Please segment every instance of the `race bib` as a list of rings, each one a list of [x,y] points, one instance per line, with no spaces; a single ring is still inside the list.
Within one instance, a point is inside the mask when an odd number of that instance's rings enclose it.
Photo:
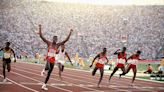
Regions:
[[[133,60],[131,59],[127,61],[127,63],[136,65],[138,62],[138,60]]]
[[[105,64],[105,62],[107,62],[105,58],[101,58],[103,59],[99,59],[97,62],[101,64]]]
[[[117,63],[125,64],[125,60],[123,59],[117,59]]]
[[[11,53],[4,53],[4,58],[6,58],[6,59],[11,57]]]
[[[56,55],[56,54],[55,50],[51,49],[48,53],[47,55],[50,57],[55,57]]]

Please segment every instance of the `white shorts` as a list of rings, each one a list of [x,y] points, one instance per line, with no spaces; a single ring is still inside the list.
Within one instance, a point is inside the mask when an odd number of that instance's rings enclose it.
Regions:
[[[57,63],[59,63],[63,65],[65,64],[65,61],[61,60],[57,60]]]

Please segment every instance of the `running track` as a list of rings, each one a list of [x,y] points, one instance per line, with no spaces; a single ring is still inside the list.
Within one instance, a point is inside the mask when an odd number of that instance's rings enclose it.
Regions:
[[[99,78],[99,74],[97,72],[96,76],[91,76],[91,72],[81,71],[83,70],[69,69],[65,68],[64,72],[62,74],[63,80],[61,81],[58,76],[58,71],[57,67],[55,67],[48,82],[48,86],[49,90],[47,91],[41,90],[41,86],[43,82],[45,79],[45,77],[40,75],[40,73],[43,68],[43,66],[41,65],[31,64],[16,62],[18,63],[12,63],[11,71],[9,74],[6,70],[7,77],[7,81],[6,83],[2,83],[3,78],[2,75],[2,62],[0,62],[1,66],[0,67],[0,92],[164,92],[164,83],[159,83],[150,81],[136,80],[135,82],[135,86],[133,86],[133,87],[129,85],[131,82],[131,78],[123,78],[119,79],[118,77],[113,77],[109,85],[108,81],[109,75],[104,75],[104,77],[101,83],[101,87],[99,88],[96,87]]]

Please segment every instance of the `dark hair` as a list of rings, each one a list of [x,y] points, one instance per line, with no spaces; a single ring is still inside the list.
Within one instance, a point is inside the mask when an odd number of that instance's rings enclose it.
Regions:
[[[6,45],[10,45],[10,42],[6,42]]]
[[[107,48],[103,48],[103,50],[107,50]]]
[[[126,47],[123,47],[123,50],[126,50]]]
[[[137,54],[141,54],[141,50],[140,52],[138,49]]]

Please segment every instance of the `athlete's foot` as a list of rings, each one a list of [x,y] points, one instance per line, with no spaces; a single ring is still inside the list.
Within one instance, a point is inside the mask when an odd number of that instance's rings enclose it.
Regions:
[[[121,74],[119,74],[119,80],[121,78]]]
[[[7,80],[6,77],[3,81],[4,82],[8,81]]]
[[[132,83],[129,85],[132,87],[134,87],[134,84]]]
[[[97,88],[101,88],[100,87],[98,83]]]
[[[110,83],[111,78],[109,78],[108,83]]]
[[[48,90],[48,87],[47,89],[46,84],[43,84],[41,88],[43,90]]]
[[[59,77],[61,81],[62,81],[62,77]]]

